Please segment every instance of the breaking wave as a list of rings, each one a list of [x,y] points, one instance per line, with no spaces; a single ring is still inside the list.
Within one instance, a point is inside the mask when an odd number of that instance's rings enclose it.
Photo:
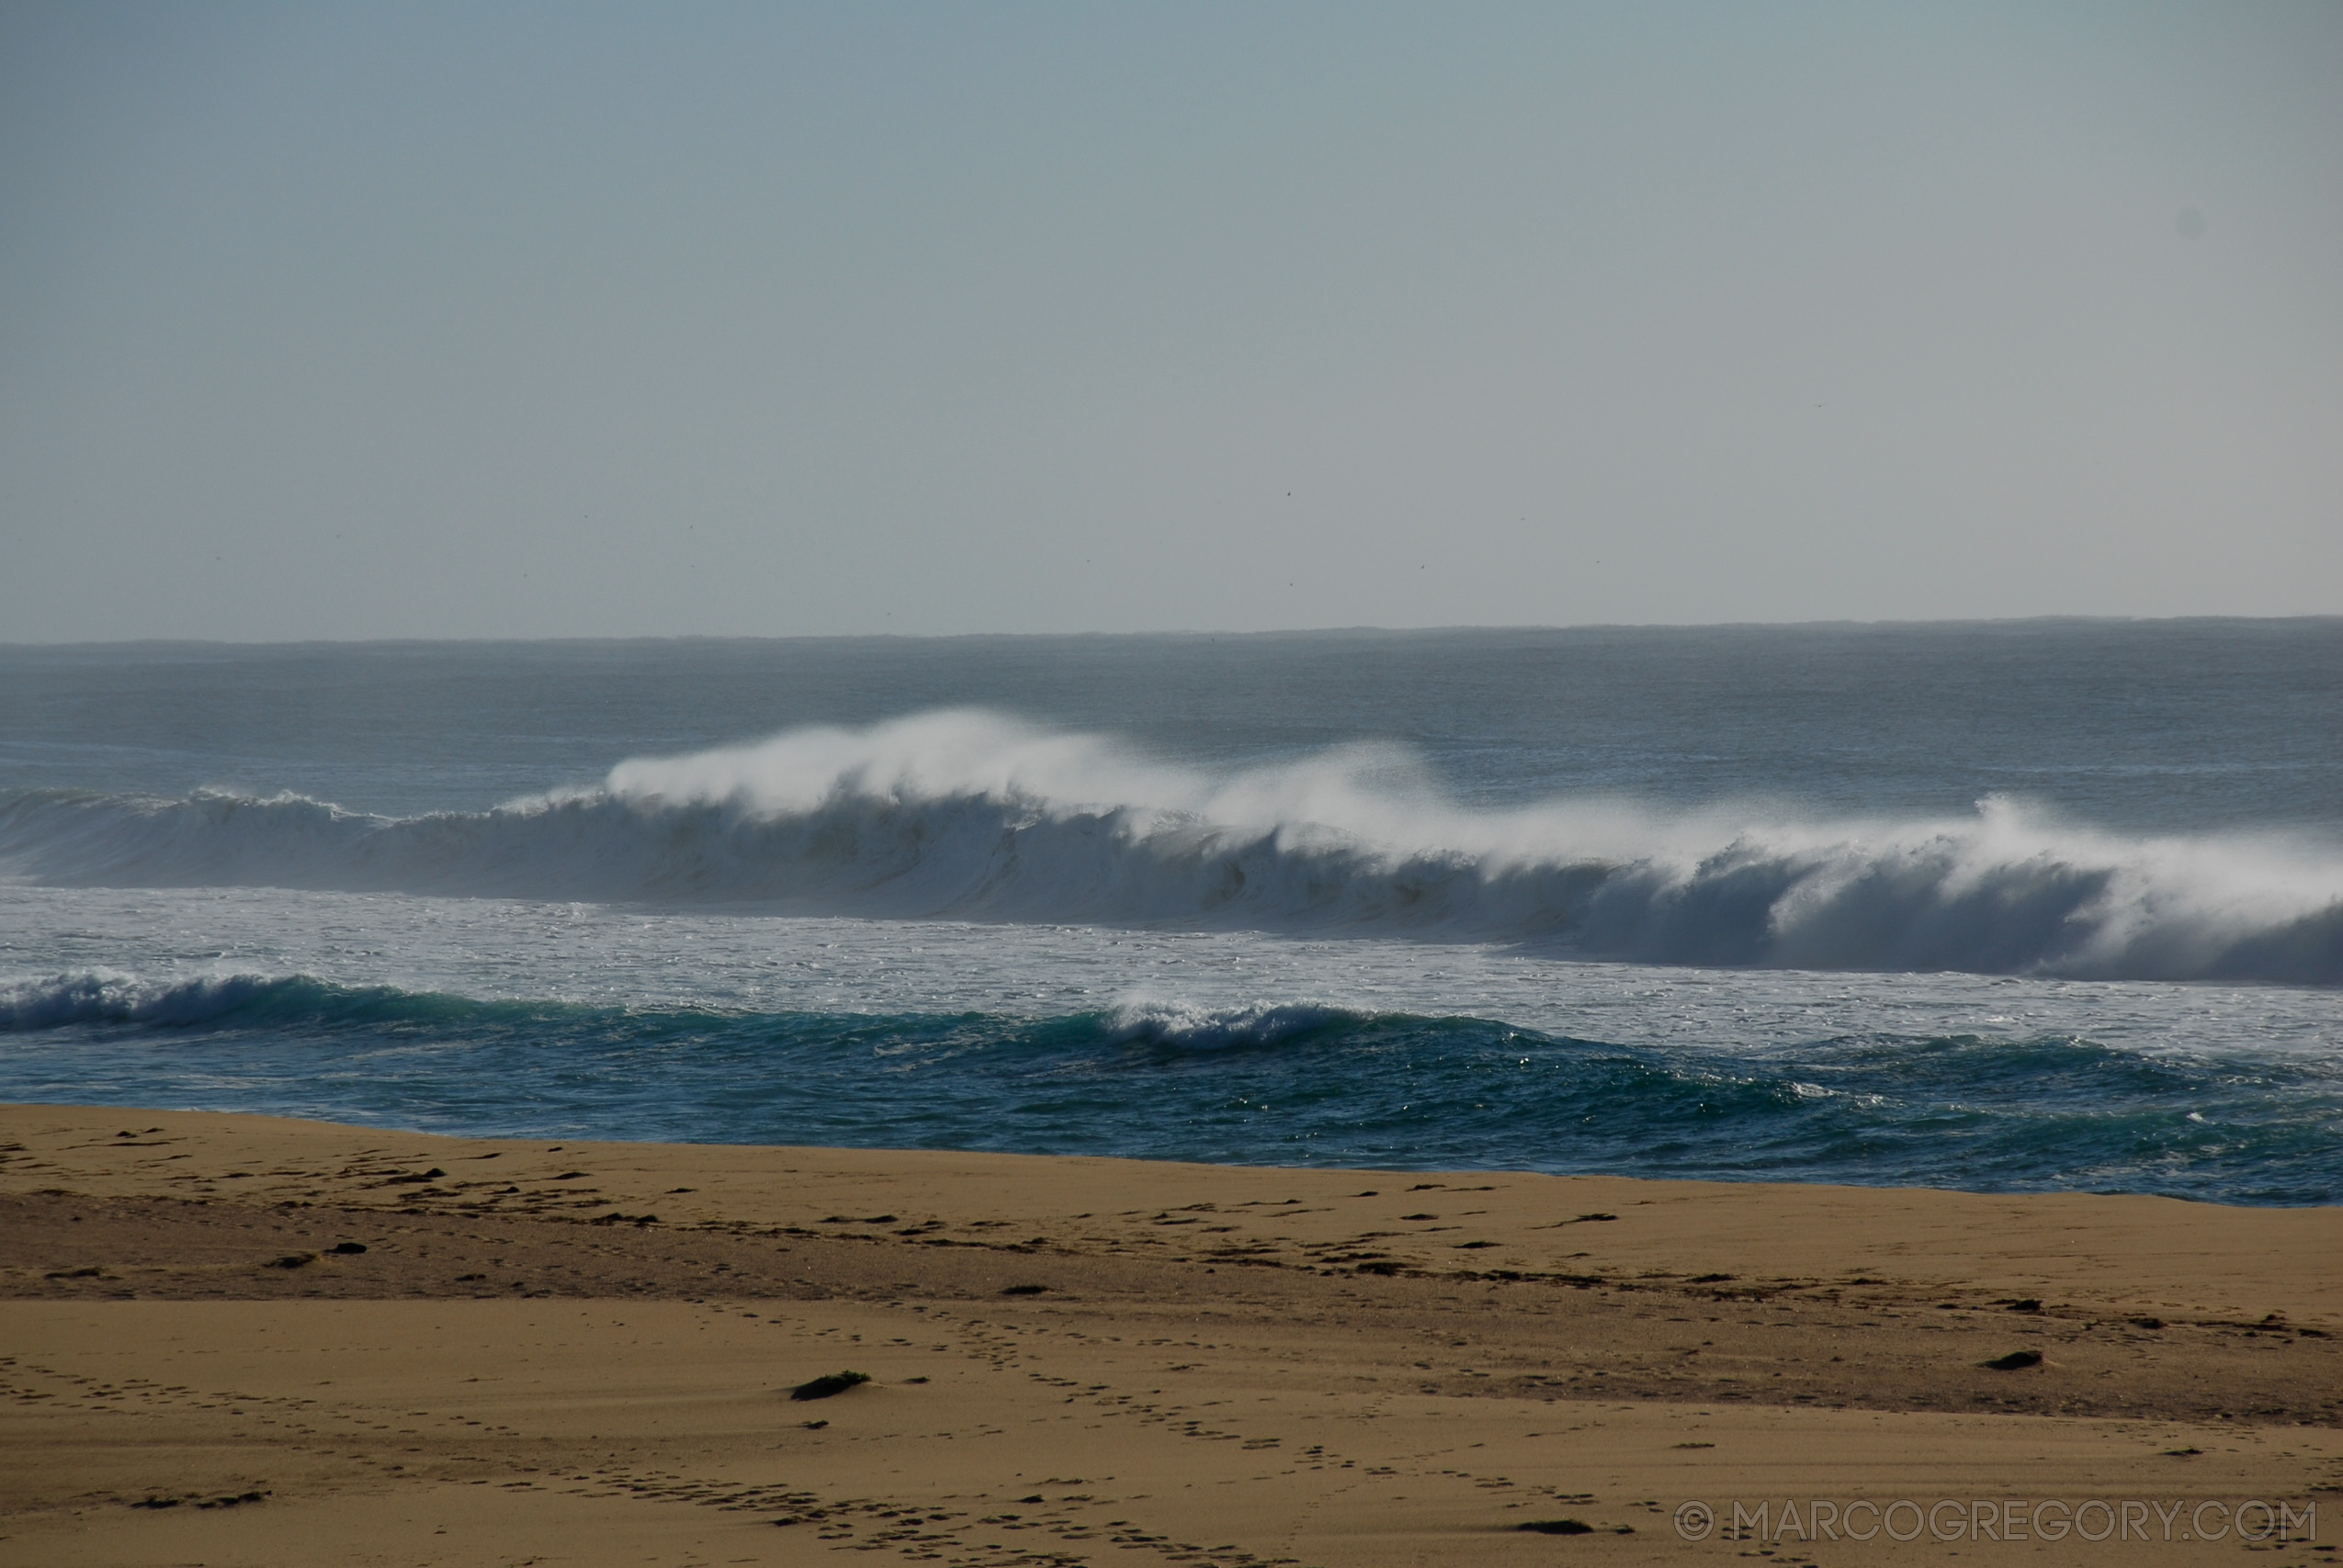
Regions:
[[[0,981],[0,1034],[96,1026],[197,1031],[227,1028],[469,1027],[539,1023],[572,1015],[591,1016],[594,1010],[563,1003],[483,1001],[442,993],[409,991],[390,987],[345,987],[303,975],[270,976],[242,973],[163,979],[100,970]]]
[[[1196,1050],[1269,1046],[1357,1030],[1384,1017],[1319,1003],[1254,1004],[1233,1008],[1205,1008],[1185,1003],[1126,1002],[1104,1018],[1105,1037],[1115,1044],[1139,1044]]]
[[[1442,800],[1409,754],[1362,747],[1222,774],[1163,764],[1094,736],[1051,733],[988,713],[955,710],[860,729],[799,728],[757,745],[621,763],[599,788],[528,797],[489,811],[389,818],[290,795],[264,798],[209,792],[176,798],[36,791],[0,799],[0,874],[67,886],[236,886],[577,900],[736,905],[791,913],[1279,931],[1503,942],[1578,956],[1663,964],[2343,984],[2343,858],[2277,838],[2134,839],[2059,824],[2009,799],[1986,799],[1971,816],[1932,821],[1803,820],[1780,811],[1663,816],[1626,804],[1565,800],[1509,811],[1470,811]]]
[[[157,1031],[413,1029],[451,1035],[526,1026],[533,1038],[554,1041],[569,1033],[638,1040],[682,1032],[718,1034],[798,1029],[817,1015],[700,1008],[638,1008],[537,999],[489,999],[385,986],[345,986],[308,975],[216,974],[157,977],[101,969],[0,980],[0,1035],[95,1027]],[[1420,1025],[1452,1021],[1357,1010],[1318,1002],[1259,1003],[1217,1008],[1175,1001],[1131,999],[1105,1011],[1040,1020],[993,1019],[979,1015],[840,1014],[829,1021],[843,1032],[875,1037],[952,1038],[975,1026],[977,1034],[1201,1051],[1344,1037],[1390,1020]]]
[[[242,1011],[267,1008],[295,994],[318,992],[318,984],[306,978],[233,975],[161,982],[111,973],[97,972],[58,976],[48,979],[17,980],[0,987],[0,1032],[28,1032],[87,1024],[139,1024],[160,1027],[194,1027],[210,1024]]]
[[[0,1100],[232,1110],[498,1136],[981,1149],[1274,1165],[1518,1169],[2025,1190],[2125,1190],[2253,1203],[2334,1203],[2343,1190],[2343,1075],[2326,1054],[2147,1051],[2077,1036],[1860,1033],[1745,1048],[1703,1040],[1640,1046],[1539,1031],[1495,1020],[1272,998],[1218,1007],[1172,998],[1043,1017],[972,1011],[885,1013],[614,1006],[341,985],[308,975],[140,975],[84,971],[0,982]]]

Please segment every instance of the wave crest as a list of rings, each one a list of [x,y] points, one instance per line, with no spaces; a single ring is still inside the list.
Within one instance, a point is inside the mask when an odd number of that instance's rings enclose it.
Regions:
[[[988,714],[952,711],[862,729],[798,729],[759,745],[621,763],[599,789],[522,799],[491,811],[395,818],[355,813],[300,796],[113,796],[34,791],[0,802],[0,867],[43,882],[87,886],[239,886],[589,900],[742,904],[795,913],[1265,931],[1519,942],[1562,953],[1647,963],[2343,984],[2343,863],[2278,840],[2128,838],[2059,826],[2008,800],[1986,800],[1972,817],[1923,822],[1805,821],[1753,813],[1663,817],[1619,804],[1564,801],[1512,812],[1470,812],[1440,801],[1408,754],[1362,747],[1222,776],[1147,761],[1098,737],[1053,734]]]
[[[0,1032],[38,1031],[83,1024],[136,1024],[155,1027],[192,1027],[207,1025],[266,1004],[311,999],[324,987],[306,976],[210,976],[166,982],[101,970],[8,982],[0,986]]]
[[[1374,1016],[1330,1005],[1309,1003],[1258,1004],[1230,1008],[1207,1008],[1179,1002],[1137,1001],[1121,1005],[1104,1019],[1106,1038],[1113,1044],[1141,1044],[1189,1050],[1208,1050],[1267,1046],[1374,1021]]]

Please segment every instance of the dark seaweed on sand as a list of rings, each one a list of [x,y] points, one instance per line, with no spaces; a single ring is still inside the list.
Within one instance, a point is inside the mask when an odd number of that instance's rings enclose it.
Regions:
[[[855,1386],[870,1381],[868,1375],[858,1371],[846,1371],[816,1378],[791,1389],[789,1397],[794,1401],[818,1400],[832,1397]]]

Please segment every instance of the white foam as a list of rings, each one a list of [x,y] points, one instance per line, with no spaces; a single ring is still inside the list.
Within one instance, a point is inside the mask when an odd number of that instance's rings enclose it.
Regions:
[[[1985,800],[1972,816],[1933,820],[1815,820],[1757,808],[1669,816],[1621,802],[1557,800],[1518,811],[1470,811],[1439,798],[1405,752],[1361,748],[1221,774],[1150,761],[1102,736],[1053,733],[988,713],[953,710],[857,730],[808,728],[752,746],[620,763],[598,790],[526,798],[491,811],[394,818],[349,813],[311,799],[202,794],[183,799],[30,793],[0,804],[0,868],[69,886],[249,886],[611,901],[749,904],[801,913],[1491,940],[1635,962],[2343,983],[2343,864],[2329,852],[2276,838],[2133,839],[2059,823],[2012,800]]]
[[[1119,1004],[1109,1016],[1109,1038],[1117,1044],[1142,1043],[1203,1050],[1266,1045],[1367,1016],[1347,1009],[1319,1003],[1261,1003],[1215,1008],[1177,1001],[1131,999]]]
[[[108,969],[0,982],[0,1032],[40,1030],[79,1023],[131,1023],[171,1026],[197,1025],[228,1014],[283,987],[290,982],[283,978],[244,974],[164,979],[146,978]]]

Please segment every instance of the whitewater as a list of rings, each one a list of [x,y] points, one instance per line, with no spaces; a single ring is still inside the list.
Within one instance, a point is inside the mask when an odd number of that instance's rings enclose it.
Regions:
[[[458,1131],[1026,1149],[1265,1162],[1516,1167],[2033,1189],[2077,1186],[2292,1203],[2343,1195],[2343,631],[2311,621],[950,641],[4,649],[0,661],[0,1096],[265,1110]]]
[[[525,798],[488,811],[386,818],[289,794],[261,799],[207,790],[179,799],[32,791],[0,805],[0,867],[56,886],[243,886],[570,900],[753,904],[785,913],[1359,934],[1523,943],[1552,953],[1657,964],[2068,975],[2086,977],[2343,982],[2343,858],[2274,834],[2198,840],[2127,838],[2059,825],[2018,802],[1988,798],[1961,820],[1804,821],[1720,807],[1670,819],[1622,802],[1549,802],[1505,811],[1466,811],[1439,800],[1417,755],[1365,747],[1217,776],[1143,758],[1104,736],[1052,733],[994,713],[925,714],[861,729],[809,727],[751,746],[618,763],[601,787]]]

